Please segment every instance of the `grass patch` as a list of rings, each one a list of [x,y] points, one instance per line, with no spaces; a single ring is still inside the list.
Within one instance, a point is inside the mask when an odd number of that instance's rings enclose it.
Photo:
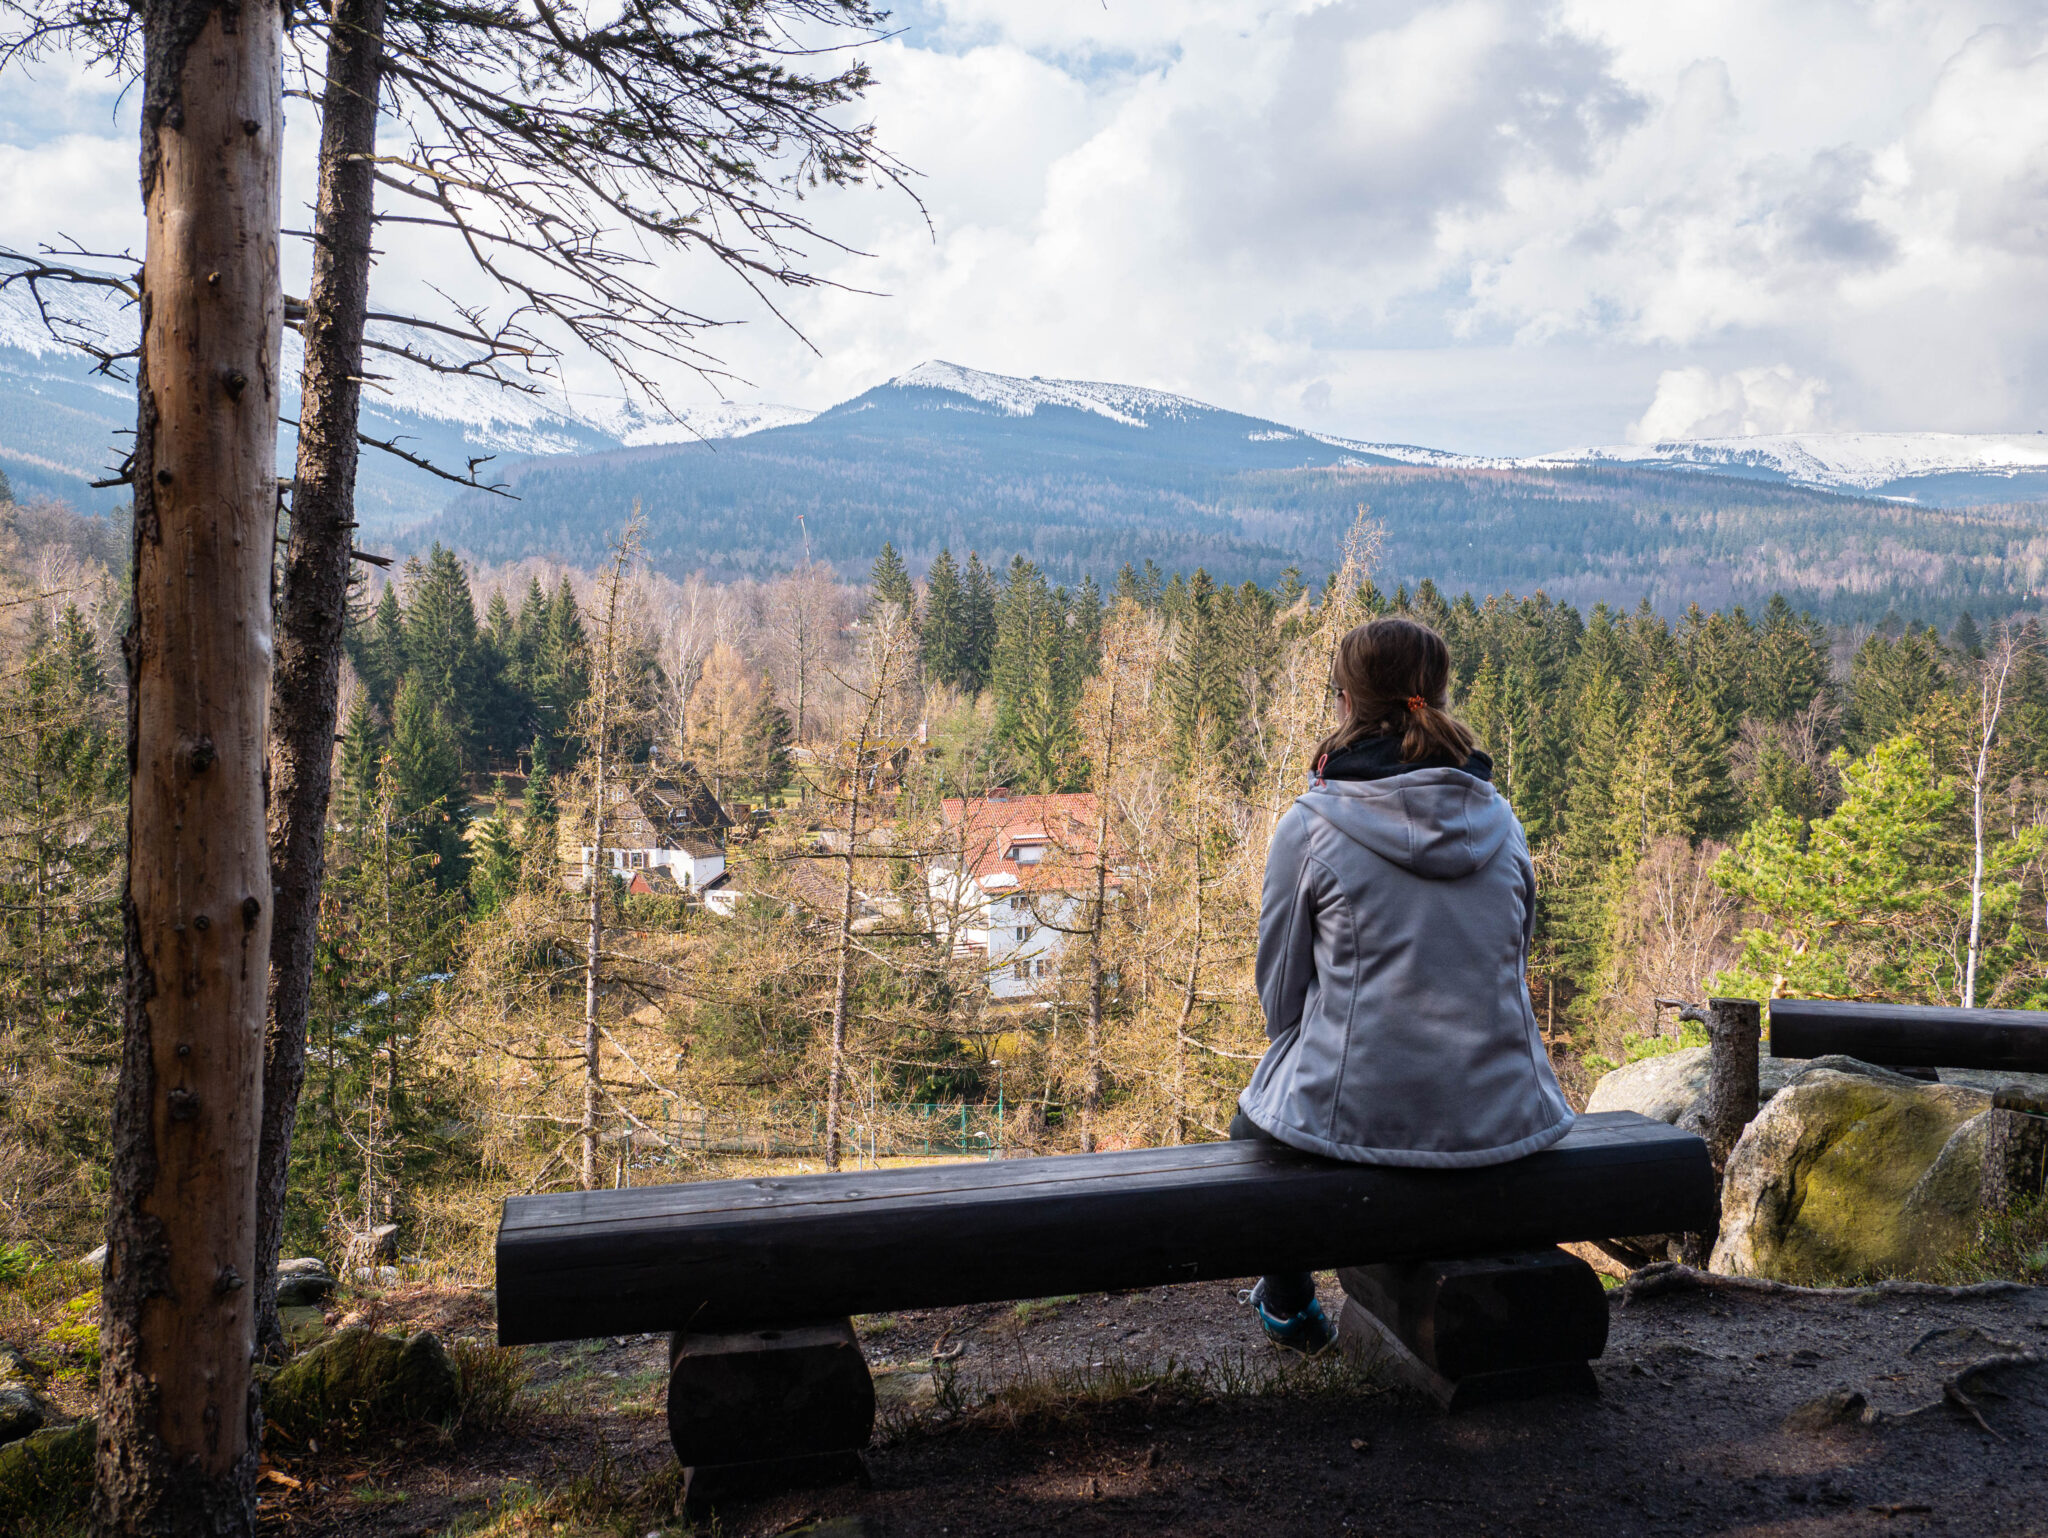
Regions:
[[[1954,1263],[1952,1280],[1964,1283],[1987,1280],[2014,1280],[2035,1285],[2048,1284],[2048,1193],[2017,1204],[2009,1214],[1987,1214],[1982,1218],[1975,1243]]]
[[[682,1490],[681,1469],[673,1463],[639,1485],[626,1486],[606,1446],[600,1441],[591,1472],[564,1484],[547,1487],[516,1481],[509,1484],[483,1509],[460,1519],[446,1529],[441,1538],[642,1538],[646,1535],[689,1532],[679,1521]]]
[[[1061,1295],[1045,1298],[1025,1300],[1015,1303],[1013,1310],[1013,1319],[1019,1327],[1028,1327],[1037,1322],[1058,1316],[1064,1306],[1079,1301],[1079,1295]]]
[[[351,1497],[356,1503],[367,1506],[381,1506],[401,1504],[411,1500],[410,1494],[404,1490],[387,1487],[359,1486],[351,1492]]]
[[[532,1368],[524,1349],[497,1347],[484,1342],[457,1339],[449,1352],[457,1373],[459,1385],[458,1409],[453,1429],[458,1436],[486,1437],[503,1433],[529,1421],[535,1407],[527,1391],[532,1378]]]

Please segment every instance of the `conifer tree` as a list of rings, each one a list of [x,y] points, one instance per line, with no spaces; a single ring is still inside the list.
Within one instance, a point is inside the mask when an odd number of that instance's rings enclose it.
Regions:
[[[995,582],[975,551],[970,551],[963,584],[963,640],[958,656],[958,684],[975,695],[986,691],[991,685],[997,636],[997,595]]]
[[[125,754],[119,701],[109,687],[94,638],[75,607],[67,605],[52,632],[37,605],[23,657],[0,680],[0,1118],[29,1164],[14,1166],[8,1218],[0,1227],[13,1240],[83,1242],[102,1202],[90,1172],[104,1166],[122,978],[121,874],[125,847]],[[38,1212],[50,1213],[45,1230],[30,1233]]]
[[[884,604],[892,606],[914,621],[916,617],[916,593],[907,571],[892,542],[885,541],[871,571],[870,580],[871,605]]]
[[[404,820],[414,844],[436,860],[435,873],[444,890],[464,885],[467,874],[467,848],[463,833],[463,795],[459,744],[440,706],[410,674],[400,684],[394,707],[388,769],[397,816]]]
[[[947,548],[942,548],[927,574],[925,607],[920,638],[920,661],[925,674],[941,683],[965,689],[967,633],[966,597],[958,567]]]
[[[1923,630],[1909,629],[1894,641],[1879,632],[1871,634],[1852,659],[1850,686],[1850,733],[1853,744],[1866,748],[1907,731],[1940,691],[1945,678],[1941,644],[1931,628]]]
[[[395,697],[398,680],[406,670],[405,623],[397,582],[386,582],[380,595],[366,634],[358,645],[354,658],[357,673],[376,709],[387,714]]]
[[[473,910],[479,917],[493,913],[517,891],[521,869],[520,853],[511,829],[504,778],[500,776],[494,781],[492,811],[478,822],[472,846],[469,888]]]
[[[753,710],[746,727],[744,761],[746,783],[750,793],[765,803],[775,800],[788,784],[792,773],[790,748],[794,737],[793,725],[788,714],[776,699],[771,680],[764,676],[755,695]]]

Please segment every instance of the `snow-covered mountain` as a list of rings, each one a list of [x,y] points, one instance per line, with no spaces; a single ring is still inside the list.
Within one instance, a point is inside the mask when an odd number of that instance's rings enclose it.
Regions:
[[[715,403],[666,415],[629,398],[568,392],[553,380],[536,380],[533,391],[507,389],[480,375],[438,373],[388,353],[370,353],[361,430],[458,470],[473,456],[492,455],[503,461],[589,452],[629,446],[730,438],[810,419],[814,412],[782,406]],[[40,300],[18,281],[0,292],[0,465],[23,494],[43,492],[86,504],[109,505],[126,499],[118,490],[93,493],[87,486],[120,460],[136,413],[132,385],[100,373],[68,340],[81,337],[114,352],[133,345],[137,311],[117,290],[46,284]],[[359,516],[372,530],[413,523],[441,508],[455,488],[388,455],[365,448],[359,473]],[[448,340],[379,321],[369,328],[371,340],[403,345],[457,366],[480,355]],[[303,344],[288,330],[283,340],[284,418],[296,419]],[[296,442],[289,424],[280,430],[280,473],[288,474]]]
[[[2048,435],[1842,432],[1686,440],[1568,450],[1520,461],[1527,467],[1556,467],[1605,463],[1667,466],[1708,473],[1787,482],[1814,488],[1949,506],[2048,498]]]

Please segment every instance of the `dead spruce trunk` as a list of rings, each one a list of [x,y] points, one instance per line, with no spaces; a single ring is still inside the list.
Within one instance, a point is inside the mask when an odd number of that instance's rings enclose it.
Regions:
[[[292,1131],[305,1072],[306,1035],[324,860],[358,460],[357,430],[374,216],[374,153],[385,0],[336,0],[330,16],[313,263],[303,326],[305,357],[291,524],[278,607],[270,731],[271,793],[269,841],[274,892],[262,1133],[258,1167],[257,1327],[259,1347],[269,1354],[283,1346],[275,1299]]]
[[[94,1523],[102,1534],[244,1534],[253,1532],[256,1404],[253,1382],[256,1171],[271,912],[265,785],[281,301],[278,272],[281,14],[266,4],[230,7],[157,1],[146,7],[141,179],[146,221],[135,475],[133,613],[126,644],[130,695],[130,851],[123,905],[126,942],[125,1030],[114,1120],[101,1334],[103,1358]]]

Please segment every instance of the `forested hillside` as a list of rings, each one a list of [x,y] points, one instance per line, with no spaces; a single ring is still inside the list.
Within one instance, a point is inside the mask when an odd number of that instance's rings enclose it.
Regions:
[[[941,547],[978,550],[995,565],[1021,554],[1057,581],[1107,583],[1124,563],[1273,584],[1291,567],[1318,579],[1362,503],[1387,530],[1382,577],[1411,585],[1427,577],[1449,592],[1543,591],[1562,602],[1633,605],[1644,596],[1669,619],[1692,605],[1762,604],[1775,592],[1833,622],[1878,621],[1888,613],[1949,624],[1962,610],[2004,614],[2032,601],[2048,563],[2048,515],[2036,504],[1949,511],[1656,468],[1491,469],[1408,464],[1204,407],[1132,421],[1055,403],[1019,415],[951,391],[886,385],[806,423],[728,441],[526,461],[507,475],[519,500],[466,494],[418,534],[419,548],[437,540],[487,563],[540,555],[589,566],[635,501],[647,514],[647,556],[669,576],[768,577],[813,557],[854,578],[885,539],[920,573]]]
[[[887,544],[858,586],[815,564],[767,582],[671,581],[626,559],[616,576],[538,564],[467,566],[442,546],[357,594],[288,1244],[340,1254],[376,1223],[399,1223],[406,1247],[482,1255],[502,1191],[688,1173],[717,1163],[711,1128],[803,1149],[891,1147],[931,1104],[1003,1146],[1053,1149],[1217,1137],[1264,1038],[1250,967],[1264,851],[1327,723],[1327,650],[1341,630],[1376,613],[1407,612],[1443,628],[1456,659],[1455,707],[1477,730],[1529,835],[1542,893],[1530,990],[1566,1085],[1678,1039],[1654,1001],[1715,991],[1808,993],[2024,1006],[2048,1002],[2048,652],[2036,627],[1835,629],[1783,599],[1678,616],[1507,593],[1482,598],[1394,580],[1362,527],[1331,582],[1222,583],[1208,570],[1123,567],[1107,583],[1064,583],[1020,555],[998,564],[942,547],[920,582]],[[10,505],[0,510],[7,591],[0,797],[0,1119],[0,1238],[88,1248],[103,1190],[119,977],[121,547],[100,521]],[[1027,1007],[993,1001],[979,960],[938,940],[918,864],[948,849],[943,799],[995,788],[1095,791],[1118,863],[1115,902],[1087,913]],[[599,756],[612,794],[674,779],[711,785],[734,815],[730,914],[599,883],[595,952],[589,895],[564,884],[563,848],[597,843]],[[1971,843],[1982,834],[1987,860],[1973,894]],[[1112,980],[1094,1011],[1090,960]]]

